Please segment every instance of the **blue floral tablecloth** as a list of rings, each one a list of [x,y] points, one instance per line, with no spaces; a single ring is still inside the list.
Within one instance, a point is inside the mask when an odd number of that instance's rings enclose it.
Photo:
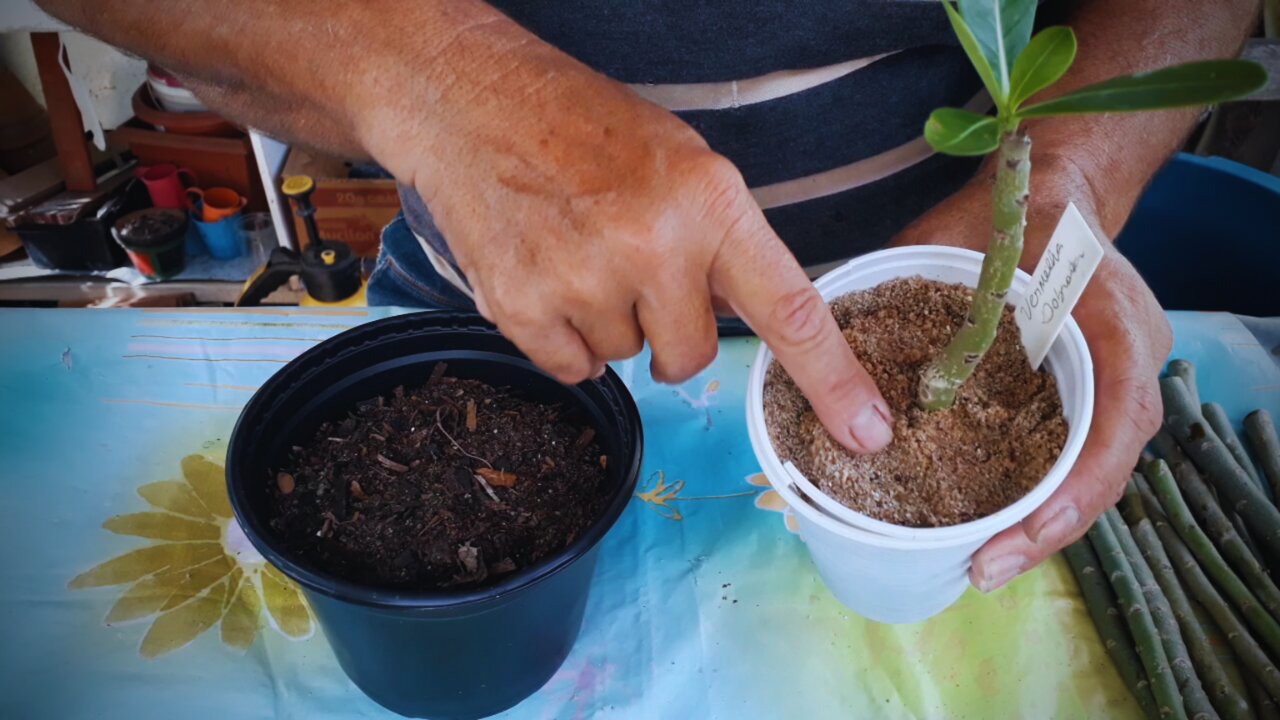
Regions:
[[[262,561],[230,517],[221,472],[227,437],[244,402],[273,371],[316,341],[395,310],[258,309],[231,311],[0,311],[0,619],[0,719],[332,719],[392,717],[360,694],[343,674],[296,588]],[[1114,675],[1064,564],[1056,559],[989,597],[971,591],[955,607],[926,624],[882,627],[851,614],[831,599],[786,520],[785,509],[760,476],[743,429],[744,386],[754,341],[725,341],[714,365],[680,388],[652,383],[644,356],[616,367],[636,396],[645,425],[647,453],[638,493],[603,547],[581,637],[563,668],[542,690],[508,714],[512,718],[1138,718],[1138,710]],[[1280,414],[1280,369],[1274,361],[1278,326],[1219,314],[1173,314],[1178,353],[1200,363],[1202,393],[1224,404],[1235,419],[1260,405]]]

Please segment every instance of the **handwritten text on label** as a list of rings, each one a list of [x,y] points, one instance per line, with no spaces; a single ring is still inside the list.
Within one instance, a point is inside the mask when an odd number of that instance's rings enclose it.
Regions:
[[[1035,368],[1041,364],[1103,256],[1103,248],[1074,204],[1069,204],[1058,224],[1032,276],[1031,283],[1017,307],[1015,316],[1029,360]]]

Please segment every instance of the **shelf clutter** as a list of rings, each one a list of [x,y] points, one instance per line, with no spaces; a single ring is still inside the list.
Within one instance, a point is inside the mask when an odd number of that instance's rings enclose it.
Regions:
[[[381,231],[400,211],[395,182],[379,169],[288,147],[240,127],[204,107],[173,75],[153,66],[131,96],[132,118],[107,134],[105,151],[87,144],[76,103],[57,65],[64,51],[56,34],[32,38],[48,105],[47,114],[13,76],[0,72],[0,90],[20,101],[0,108],[0,302],[25,299],[15,285],[26,283],[45,302],[55,279],[84,281],[81,288],[65,283],[70,295],[81,296],[88,284],[141,286],[165,283],[244,283],[265,267],[276,248],[305,250],[309,243],[303,224],[278,192],[284,177],[304,173],[315,177],[314,218],[323,240],[347,246],[360,264],[368,267],[379,250]],[[301,297],[301,287],[295,277],[288,292],[271,293],[274,300]],[[221,288],[205,294],[205,301],[218,303],[235,296]]]

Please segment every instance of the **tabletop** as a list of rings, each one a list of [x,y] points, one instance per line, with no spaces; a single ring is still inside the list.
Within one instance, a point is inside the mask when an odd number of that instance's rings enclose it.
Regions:
[[[249,546],[227,509],[221,462],[238,412],[259,384],[301,350],[347,328],[398,311],[386,309],[331,311],[265,308],[250,310],[0,310],[0,613],[6,627],[0,649],[0,716],[7,718],[394,718],[361,694],[343,674],[299,592]],[[745,433],[743,402],[754,340],[725,340],[713,365],[682,386],[663,386],[649,379],[645,355],[614,366],[637,398],[646,433],[644,466],[636,495],[602,547],[581,636],[563,667],[539,692],[503,716],[514,718],[827,718],[1141,717],[1111,667],[1064,563],[1058,557],[989,596],[971,590],[951,609],[928,622],[905,626],[876,625],[843,609],[823,587],[778,498],[760,475]],[[1221,402],[1236,421],[1260,405],[1280,414],[1280,371],[1271,350],[1280,338],[1274,327],[1226,315],[1173,313],[1177,354],[1199,362],[1203,395]],[[231,554],[248,588],[234,599],[218,598],[197,578],[162,604],[149,600],[140,568],[159,556],[192,564],[207,552]]]

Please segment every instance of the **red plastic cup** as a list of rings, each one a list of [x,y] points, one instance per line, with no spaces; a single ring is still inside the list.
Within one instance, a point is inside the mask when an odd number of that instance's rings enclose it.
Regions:
[[[198,183],[195,175],[191,170],[169,163],[139,167],[135,174],[146,186],[154,207],[164,209],[184,209],[188,207],[188,202],[183,181],[184,176],[192,185]]]

